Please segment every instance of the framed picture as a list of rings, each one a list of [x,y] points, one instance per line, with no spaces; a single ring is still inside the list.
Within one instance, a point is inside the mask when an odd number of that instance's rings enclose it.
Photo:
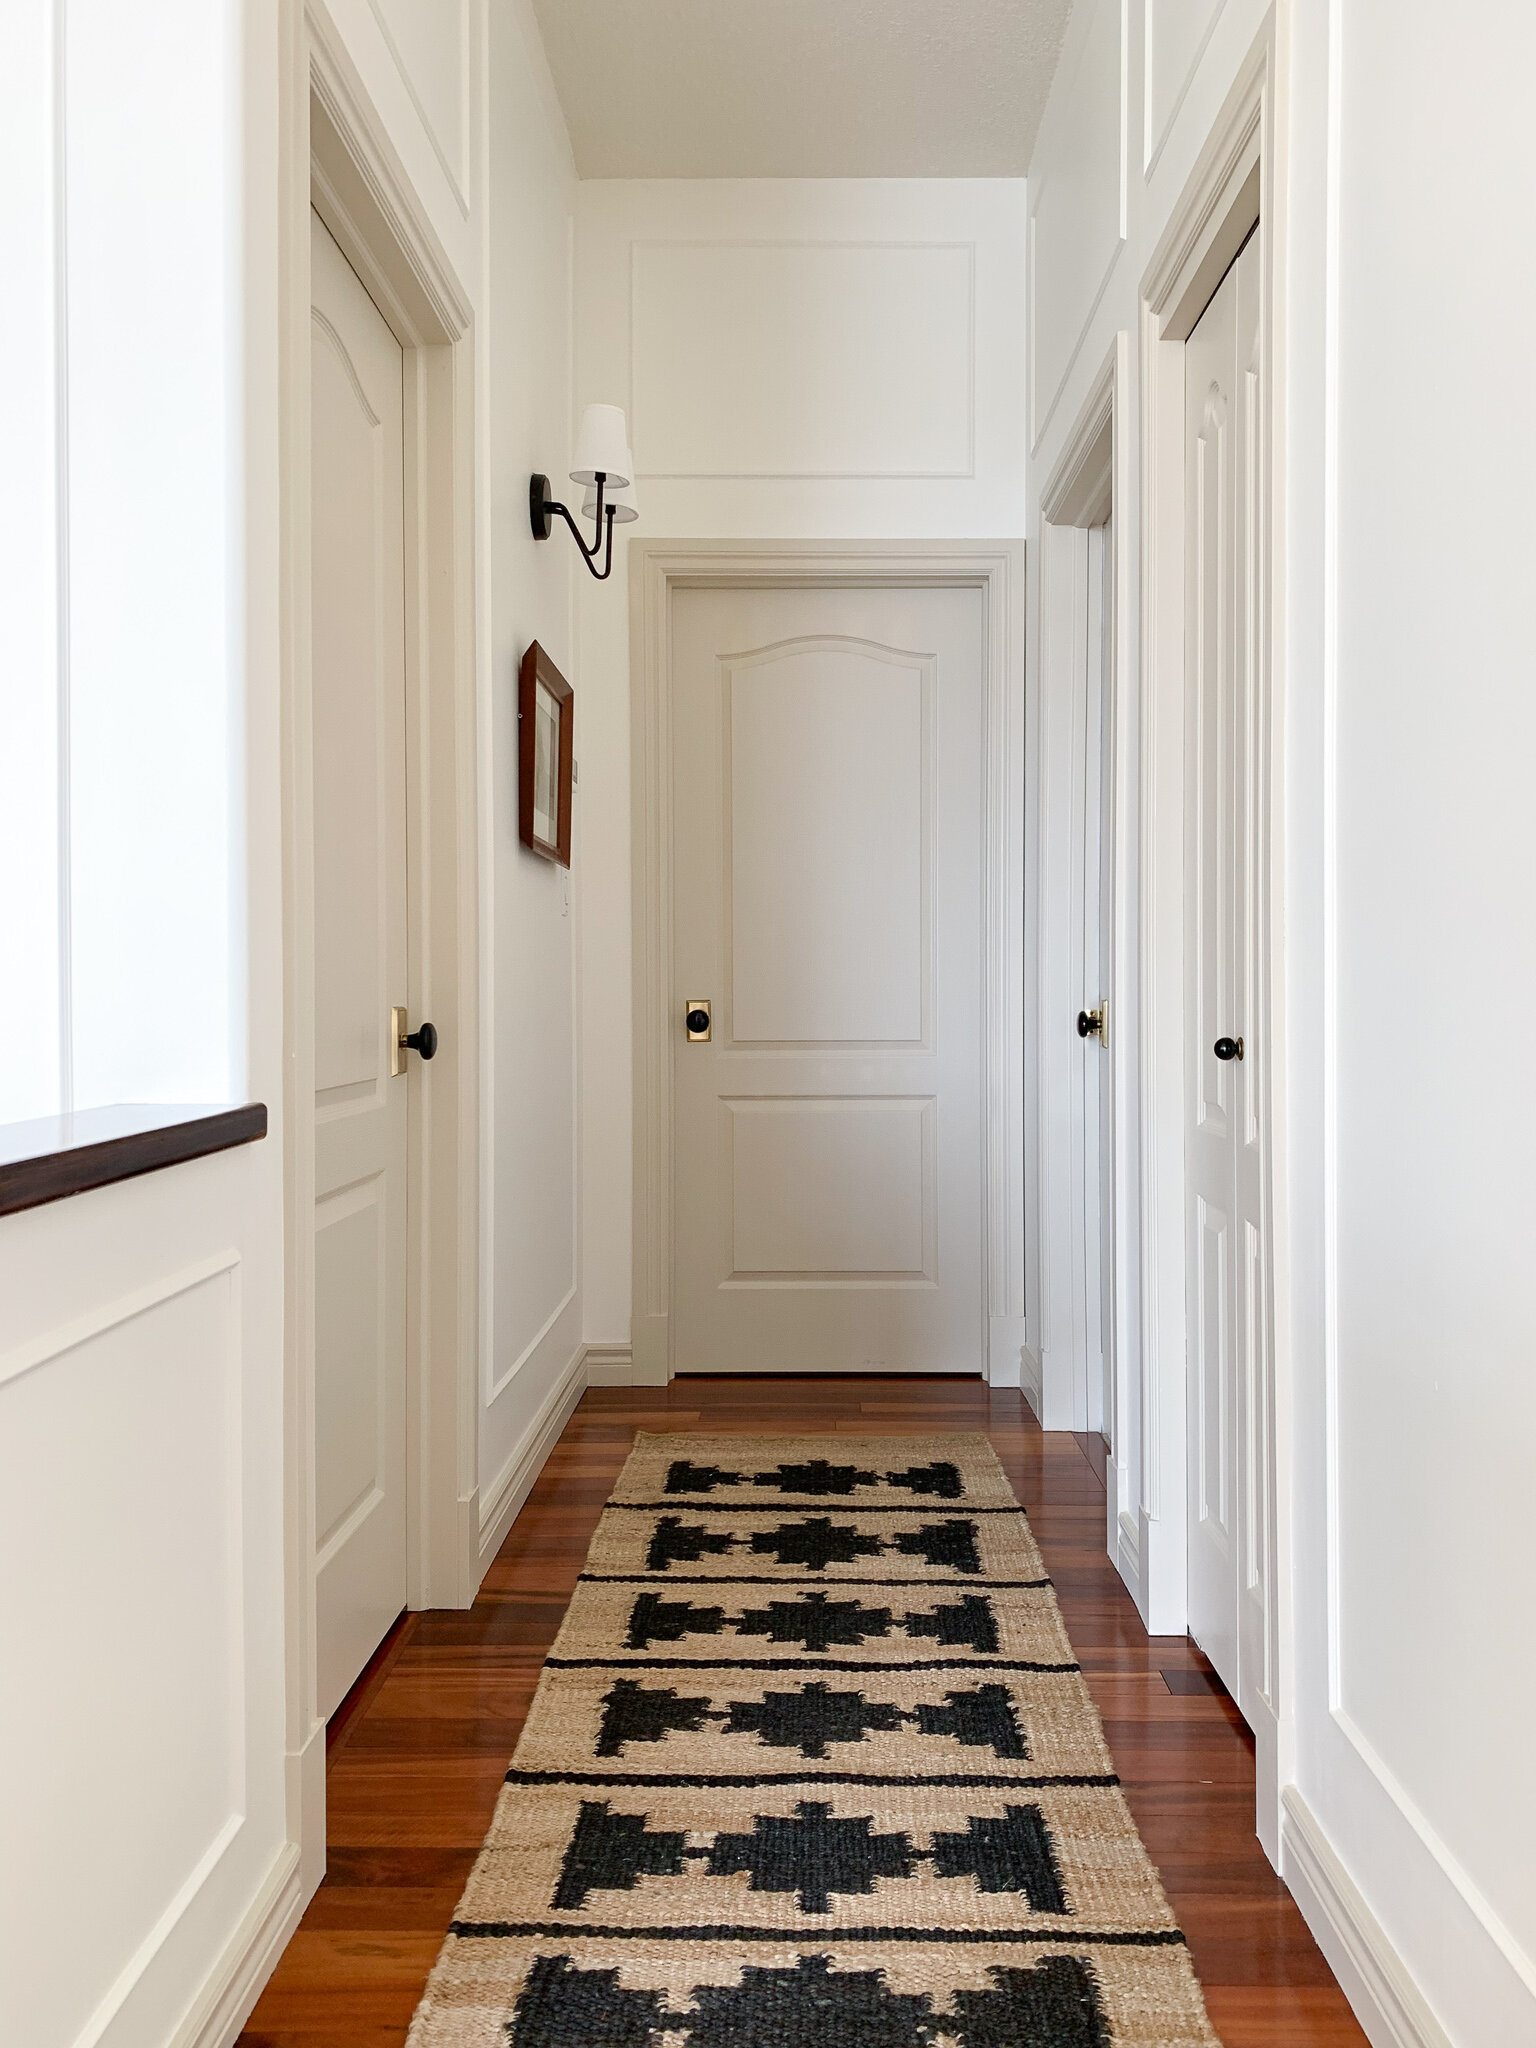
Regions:
[[[535,854],[570,867],[574,716],[573,689],[537,641],[529,646],[521,665],[519,705],[519,806],[520,838]]]

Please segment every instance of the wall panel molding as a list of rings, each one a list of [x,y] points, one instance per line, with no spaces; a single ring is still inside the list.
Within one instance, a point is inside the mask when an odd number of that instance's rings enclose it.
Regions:
[[[101,1832],[83,1897],[98,1938],[67,1981],[52,1971],[17,2020],[29,2040],[63,2029],[82,2048],[142,2025],[163,1994],[158,1987],[197,1966],[207,1926],[244,1863],[252,1788],[246,1726],[253,1686],[247,1639],[248,1556],[242,1503],[247,1454],[242,1403],[244,1344],[240,1251],[226,1247],[40,1331],[0,1359],[0,1520],[10,1555],[24,1539],[31,1564],[8,1593],[8,1642],[35,1682],[0,1701],[6,1747],[30,1757],[29,1781],[7,1816],[13,1851],[34,1875],[37,1897],[12,1914],[14,1937],[38,1943],[47,1906],[93,1812]],[[72,1642],[56,1620],[85,1604],[93,1625]],[[111,1825],[98,1821],[104,1801],[115,1809]],[[47,1292],[67,1302],[67,1284]]]
[[[1125,245],[1128,228],[1129,99],[1129,0],[1096,0],[1070,82],[1062,88],[1068,98],[1079,92],[1091,63],[1107,66],[1096,100],[1094,119],[1061,140],[1070,153],[1030,182],[1027,260],[1029,279],[1029,441],[1037,452],[1064,394]],[[1039,317],[1042,301],[1063,304],[1067,334],[1042,335]],[[1087,188],[1094,164],[1113,165],[1114,183],[1095,193]],[[1102,218],[1084,219],[1095,206],[1105,207]],[[1077,266],[1081,276],[1067,275],[1067,265]],[[1058,260],[1064,266],[1061,278],[1053,274]]]
[[[586,1387],[586,1347],[579,1346],[490,1486],[483,1490],[478,1515],[477,1541],[478,1585],[496,1555]]]
[[[30,1371],[53,1362],[92,1339],[127,1324],[143,1314],[190,1291],[221,1274],[237,1271],[242,1258],[238,1250],[230,1248],[164,1275],[104,1305],[0,1354],[0,1388]]]
[[[577,1283],[573,1277],[563,1294],[529,1341],[504,1371],[496,1374],[488,1349],[486,1360],[487,1370],[483,1401],[487,1409],[504,1394],[547,1338],[576,1297]]]
[[[470,0],[429,0],[430,16],[426,16],[428,36],[444,34],[443,17],[452,5],[458,50],[455,117],[457,136],[445,135],[426,104],[417,76],[401,45],[388,11],[390,0],[369,0],[369,7],[395,67],[462,216],[469,219],[468,160],[470,85]]]
[[[227,2048],[237,2038],[262,1989],[298,1925],[304,1905],[298,1845],[285,1842],[227,1948],[166,2048]]]
[[[640,480],[909,480],[973,478],[976,466],[976,244],[969,241],[724,239],[635,241],[630,246],[630,413]],[[715,307],[748,300],[754,317],[722,323]],[[825,351],[815,347],[816,327],[838,309]],[[948,392],[948,412],[937,408],[934,394]]]
[[[1295,1786],[1286,1787],[1282,1801],[1281,1842],[1283,1876],[1358,2017],[1377,2048],[1455,2048],[1453,2043],[1427,2004],[1386,1933],[1348,1873],[1314,1814]]]
[[[1200,0],[1208,12],[1202,24],[1195,0],[1146,0],[1146,23],[1144,41],[1143,168],[1145,180],[1151,180],[1223,10],[1224,0]],[[1177,75],[1164,93],[1158,86],[1157,55],[1160,25],[1165,19],[1176,23],[1177,49],[1171,59]]]

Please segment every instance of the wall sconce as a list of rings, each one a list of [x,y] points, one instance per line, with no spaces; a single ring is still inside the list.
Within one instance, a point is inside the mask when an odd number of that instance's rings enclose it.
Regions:
[[[530,519],[535,539],[549,539],[555,514],[560,516],[568,526],[594,579],[605,580],[611,573],[614,525],[638,519],[633,489],[634,468],[623,408],[607,405],[591,405],[584,411],[571,480],[587,487],[581,515],[594,521],[594,543],[589,547],[566,505],[550,497],[549,477],[537,473],[530,479]]]

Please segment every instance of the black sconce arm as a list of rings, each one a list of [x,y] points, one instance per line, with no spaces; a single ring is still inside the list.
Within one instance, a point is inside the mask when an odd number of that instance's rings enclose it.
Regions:
[[[562,518],[570,530],[590,572],[597,581],[606,580],[611,573],[613,556],[613,537],[616,507],[611,503],[605,505],[606,473],[598,472],[596,476],[596,529],[593,545],[589,547],[577,523],[565,505],[549,496],[549,478],[535,473],[530,480],[530,518],[534,538],[542,540],[550,537],[554,514]],[[601,555],[602,567],[596,566]]]

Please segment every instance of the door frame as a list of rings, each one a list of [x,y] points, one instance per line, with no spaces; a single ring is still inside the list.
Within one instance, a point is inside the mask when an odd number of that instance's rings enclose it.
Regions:
[[[983,1184],[986,1375],[991,1385],[1027,1385],[1033,1356],[1025,1296],[1024,1063],[1023,543],[967,542],[657,540],[631,544],[633,1007],[633,1382],[664,1386],[672,1376],[673,1193],[674,1183],[672,1081],[677,1004],[682,992],[673,989],[671,701],[672,605],[680,589],[740,587],[973,588],[982,592],[986,618],[984,750],[984,1163]]]
[[[1283,374],[1285,224],[1273,15],[1269,17],[1173,210],[1140,285],[1140,908],[1139,935],[1141,1326],[1140,1608],[1151,1632],[1183,1632],[1187,1625],[1187,1166],[1185,1150],[1188,932],[1185,897],[1185,342],[1255,223],[1260,240],[1265,400],[1257,641],[1262,759],[1254,774],[1265,808],[1257,831],[1261,984],[1252,1031],[1266,1053],[1258,1121],[1265,1158],[1266,1231],[1260,1248],[1268,1309],[1256,1348],[1258,1380],[1249,1406],[1258,1426],[1238,1451],[1256,1499],[1239,1563],[1265,1599],[1265,1666],[1255,1721],[1258,1834],[1273,1862],[1279,1857],[1279,1786],[1283,1778],[1290,1597],[1286,1412],[1285,1067],[1281,805],[1284,747],[1283,545],[1285,530]]]
[[[1113,612],[1106,713],[1109,720],[1108,857],[1100,884],[1111,892],[1108,984],[1110,1043],[1098,1056],[1110,1060],[1112,1178],[1104,1196],[1112,1217],[1110,1286],[1114,1337],[1108,1360],[1107,1550],[1130,1587],[1140,1587],[1136,1475],[1127,1457],[1135,1427],[1138,1229],[1133,1168],[1138,1149],[1135,831],[1137,677],[1130,631],[1132,551],[1126,546],[1126,508],[1134,501],[1133,441],[1130,429],[1130,334],[1116,333],[1085,398],[1041,501],[1038,693],[1036,919],[1040,940],[1037,1030],[1041,1292],[1041,1398],[1036,1407],[1045,1428],[1087,1429],[1085,1364],[1078,1319],[1078,1226],[1075,1194],[1080,1128],[1072,1021],[1081,1002],[1081,921],[1073,847],[1075,790],[1072,746],[1083,717],[1087,675],[1086,531],[1114,518],[1109,578]],[[1074,880],[1059,917],[1051,915],[1047,884],[1064,860]]]
[[[278,142],[279,412],[278,449],[283,876],[285,1365],[284,1438],[287,1753],[290,1836],[300,1843],[306,1897],[323,1873],[325,1850],[325,1723],[317,1716],[314,1545],[314,1046],[310,487],[310,210],[314,206],[402,346],[405,417],[406,792],[408,1008],[437,1022],[442,1045],[428,1078],[418,1067],[407,1081],[406,1521],[408,1606],[469,1606],[479,1582],[476,1474],[479,1208],[478,773],[474,552],[475,381],[471,306],[322,10],[283,0]]]

